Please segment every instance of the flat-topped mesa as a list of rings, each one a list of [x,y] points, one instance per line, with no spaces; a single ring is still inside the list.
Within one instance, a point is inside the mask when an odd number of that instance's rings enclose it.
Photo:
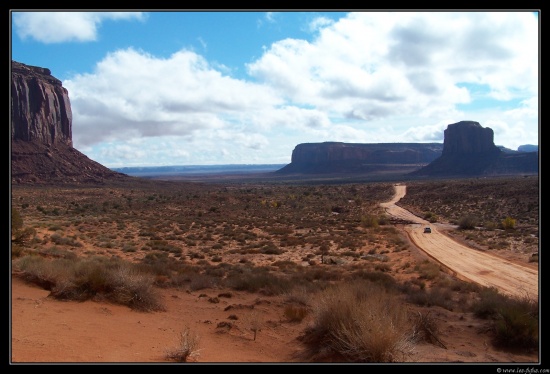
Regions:
[[[376,143],[370,144],[354,143],[332,142],[325,142],[323,143],[305,143],[297,145],[293,151],[291,161],[293,163],[310,163],[333,162],[354,160],[355,161],[359,160],[364,163],[389,164],[397,163],[412,164],[427,163],[438,157],[441,153],[441,144],[401,143]]]
[[[441,155],[443,145],[439,143],[358,143],[325,142],[321,143],[306,143],[298,144],[292,152],[291,163],[277,172],[282,174],[295,173],[369,173],[386,170],[413,170],[429,163]]]
[[[448,125],[447,129],[444,130],[444,140],[443,155],[454,154],[496,154],[501,153],[499,149],[494,143],[494,131],[490,128],[483,128],[478,122],[472,121],[462,121]]]
[[[26,65],[12,60],[11,103],[11,136],[12,140],[19,140],[37,142],[50,145],[58,143],[62,143],[72,147],[72,115],[68,92],[60,80],[52,76],[50,69]]]
[[[505,153],[493,143],[494,134],[492,128],[484,128],[476,121],[462,121],[449,125],[444,132],[444,145],[442,155],[424,167],[411,173],[411,175],[440,177],[441,176],[463,176],[511,174],[524,173],[538,173],[538,152],[521,152]]]

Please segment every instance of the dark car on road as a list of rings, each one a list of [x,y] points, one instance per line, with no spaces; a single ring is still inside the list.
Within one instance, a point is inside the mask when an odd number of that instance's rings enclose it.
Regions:
[[[424,233],[431,233],[431,228],[429,227],[425,227],[424,229]]]

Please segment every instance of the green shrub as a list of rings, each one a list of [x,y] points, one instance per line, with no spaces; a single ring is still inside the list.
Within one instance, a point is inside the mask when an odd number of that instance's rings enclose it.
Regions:
[[[379,226],[379,222],[378,217],[377,217],[373,215],[365,215],[361,217],[361,222],[364,227],[371,228],[376,228]]]
[[[538,318],[538,302],[527,300],[515,300],[499,307],[497,316],[494,324],[495,334],[494,342],[496,346],[508,348],[527,350],[537,348],[539,339],[538,331],[539,327]]]
[[[512,230],[514,229],[516,224],[516,220],[508,216],[501,222],[502,228],[505,230]]]
[[[458,221],[458,225],[460,229],[464,230],[468,230],[473,229],[477,226],[479,222],[478,218],[472,215],[467,215],[463,217]]]

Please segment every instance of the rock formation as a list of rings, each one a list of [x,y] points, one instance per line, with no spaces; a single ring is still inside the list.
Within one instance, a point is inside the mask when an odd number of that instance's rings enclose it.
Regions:
[[[504,147],[495,147],[493,129],[483,127],[476,121],[462,121],[448,126],[444,133],[444,143],[394,143],[364,144],[333,142],[298,144],[292,152],[291,163],[276,172],[280,174],[327,174],[344,173],[353,174],[406,175],[410,177],[435,176],[461,177],[466,176],[529,173],[538,173],[538,152],[503,151]]]
[[[12,111],[11,125],[12,129],[11,140],[35,141],[45,144],[63,143],[72,146],[72,115],[68,92],[62,85],[61,81],[52,76],[49,69],[31,66],[12,61],[11,105]]]
[[[478,122],[472,121],[462,121],[454,124],[450,124],[444,132],[444,138],[443,155],[459,154],[463,155],[468,154],[482,154],[487,156],[500,153],[500,151],[495,145],[493,141],[494,137],[494,133],[492,129],[488,128],[483,128]]]
[[[440,143],[387,143],[369,144],[357,143],[325,142],[323,143],[306,143],[297,145],[292,153],[291,163],[277,172],[282,174],[293,173],[365,173],[386,170],[407,170],[416,169],[427,164],[440,156],[443,148]]]
[[[27,65],[12,60],[11,69],[11,183],[102,183],[108,180],[119,180],[130,177],[111,170],[90,159],[72,146],[72,114],[68,92],[60,80],[52,76],[49,69]]]
[[[441,156],[425,167],[411,173],[416,176],[465,176],[531,173],[538,173],[538,152],[525,153],[521,152],[508,153],[503,151],[493,143],[494,134],[492,129],[483,127],[476,121],[462,121],[457,123],[450,124],[444,132],[444,148]]]

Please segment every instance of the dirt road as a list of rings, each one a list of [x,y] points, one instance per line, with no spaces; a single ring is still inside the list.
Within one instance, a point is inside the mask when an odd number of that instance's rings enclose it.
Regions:
[[[459,278],[468,281],[474,282],[487,287],[494,287],[505,294],[521,298],[527,297],[531,299],[538,299],[538,292],[539,276],[538,271],[503,259],[484,252],[467,247],[455,241],[438,231],[437,226],[429,223],[395,204],[406,194],[406,185],[395,185],[395,197],[389,202],[381,204],[389,215],[413,222],[414,224],[406,225],[405,229],[413,242],[431,257],[452,271]],[[432,233],[424,233],[424,227],[430,226]]]

